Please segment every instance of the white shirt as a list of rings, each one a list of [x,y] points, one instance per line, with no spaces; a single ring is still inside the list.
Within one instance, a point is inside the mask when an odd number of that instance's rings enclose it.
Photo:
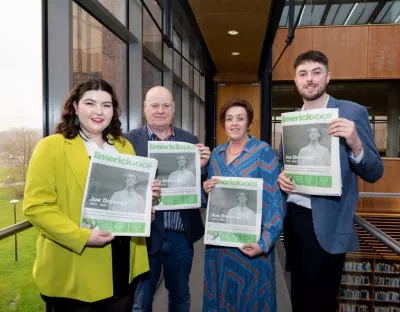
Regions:
[[[230,209],[227,214],[226,223],[229,224],[243,225],[254,226],[256,223],[256,216],[254,212],[250,209],[246,207],[243,207],[237,206],[235,207]]]
[[[88,153],[89,157],[92,157],[93,154],[96,149],[102,149],[106,152],[119,153],[119,151],[114,147],[116,146],[104,142],[102,147],[99,147],[96,143],[89,139],[83,139],[85,147]],[[82,134],[83,137],[86,135]]]
[[[311,209],[311,199],[309,195],[300,194],[296,193],[289,193],[287,198],[287,202],[291,202],[303,207]],[[350,157],[352,161],[356,164],[360,163],[363,158],[364,154],[363,148],[359,156],[355,157],[354,156],[352,152],[350,152]],[[329,100],[329,95],[327,95],[327,99],[324,108],[326,108]],[[304,111],[304,104],[301,110]]]
[[[315,145],[311,143],[304,147],[300,149],[298,156],[298,166],[304,165],[311,166],[309,165],[316,166],[331,166],[331,156],[329,150],[325,147],[321,145],[317,142]]]
[[[131,192],[125,189],[120,191],[115,192],[111,197],[108,204],[108,210],[113,211],[133,212],[138,213],[145,213],[145,203],[142,196],[133,190]]]
[[[196,182],[194,174],[186,169],[180,170],[178,169],[170,174],[168,178],[168,188],[173,188],[190,187],[194,187],[196,186]]]

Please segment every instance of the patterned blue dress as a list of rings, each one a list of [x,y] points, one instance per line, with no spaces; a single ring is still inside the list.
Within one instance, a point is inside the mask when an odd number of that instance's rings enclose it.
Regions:
[[[226,161],[226,153],[227,143],[217,147],[211,154],[208,172],[208,178],[215,176],[226,176],[260,178],[264,179],[261,233],[261,237],[258,243],[265,253],[255,258],[249,258],[236,248],[228,248],[216,246],[206,245],[204,275],[203,312],[224,311],[248,312],[257,311],[276,311],[275,259],[274,254],[274,244],[282,229],[283,217],[283,210],[282,195],[277,180],[280,172],[278,159],[274,150],[266,142],[258,141],[255,137],[249,136],[250,139],[241,154],[227,166]]]

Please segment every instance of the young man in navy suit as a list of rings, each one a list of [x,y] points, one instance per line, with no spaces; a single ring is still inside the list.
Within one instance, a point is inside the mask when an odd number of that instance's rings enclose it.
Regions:
[[[169,312],[189,312],[191,299],[189,285],[189,276],[191,271],[193,256],[193,244],[204,235],[204,227],[199,209],[186,209],[182,210],[159,211],[155,212],[155,218],[152,224],[150,237],[146,240],[149,258],[150,271],[143,275],[135,293],[134,299],[133,312],[147,312],[152,311],[152,301],[162,269],[166,287],[169,293]],[[210,156],[209,148],[199,143],[198,138],[187,132],[172,125],[175,108],[172,95],[169,90],[161,86],[157,86],[148,91],[145,98],[144,109],[147,124],[141,128],[130,131],[125,136],[132,144],[137,155],[147,157],[148,151],[148,141],[180,141],[195,144],[200,152],[202,171],[202,180],[206,180],[207,174],[206,166]]]
[[[332,120],[328,134],[340,138],[340,156],[342,187],[342,193],[341,197],[329,196],[308,196],[292,192],[294,188],[294,183],[286,177],[283,169],[278,179],[281,188],[286,194],[286,215],[284,225],[284,235],[288,261],[291,271],[291,286],[292,306],[294,312],[331,312],[335,312],[337,307],[337,298],[346,252],[358,249],[358,241],[354,226],[353,220],[358,199],[358,177],[370,183],[375,182],[383,176],[383,164],[375,145],[366,108],[356,103],[336,99],[326,94],[326,88],[330,80],[327,57],[319,51],[309,51],[299,55],[294,64],[295,74],[294,80],[298,91],[304,100],[302,110],[309,110],[321,108],[339,108],[339,118]],[[283,155],[281,146],[279,156],[281,167],[283,166]]]

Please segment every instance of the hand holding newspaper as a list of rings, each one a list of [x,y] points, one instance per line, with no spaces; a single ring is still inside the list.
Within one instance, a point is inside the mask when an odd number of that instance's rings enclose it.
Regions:
[[[90,163],[82,206],[81,227],[106,231],[118,236],[150,236],[151,215],[152,203],[152,183],[154,180],[157,167],[157,160],[142,157],[116,153],[110,153],[99,149],[94,151]]]
[[[254,178],[224,177],[212,177],[219,180],[212,190],[209,194],[208,201],[205,233],[204,240],[204,244],[233,247],[240,247],[246,243],[255,243],[260,239],[261,229],[262,194],[263,180]]]
[[[281,114],[282,126],[283,161],[284,163],[285,175],[294,182],[296,189],[292,192],[313,195],[322,195],[341,196],[341,176],[340,169],[339,138],[328,134],[331,120],[338,117],[338,109],[328,108],[323,109],[315,109],[308,111],[299,111]]]

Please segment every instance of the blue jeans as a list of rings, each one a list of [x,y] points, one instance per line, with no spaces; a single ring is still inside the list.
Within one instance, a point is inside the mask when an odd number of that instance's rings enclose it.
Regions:
[[[134,297],[133,312],[152,312],[152,304],[153,298],[162,268],[165,282],[165,286],[168,291],[169,297],[169,312],[189,312],[191,299],[189,285],[189,276],[191,271],[193,256],[193,249],[189,244],[183,232],[165,231],[162,246],[157,254],[149,257],[150,271],[143,275],[141,280],[138,285]]]

